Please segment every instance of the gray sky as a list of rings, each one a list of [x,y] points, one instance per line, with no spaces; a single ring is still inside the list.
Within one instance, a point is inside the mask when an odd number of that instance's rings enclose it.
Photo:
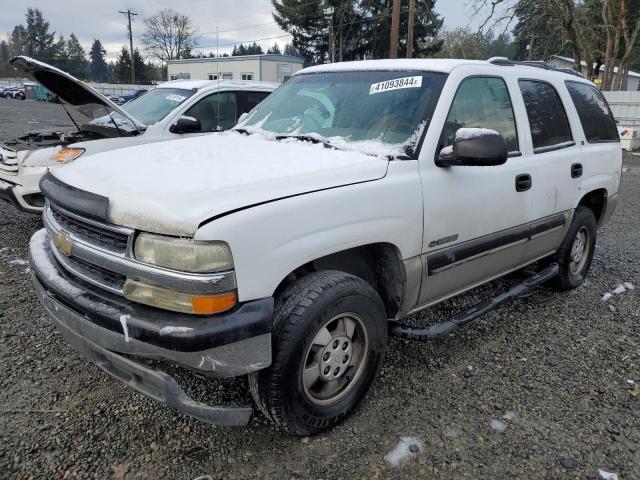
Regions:
[[[24,24],[27,5],[39,8],[57,35],[62,34],[67,37],[74,32],[87,51],[94,38],[99,38],[105,47],[109,59],[115,59],[123,45],[128,45],[126,17],[117,11],[129,9],[139,13],[133,21],[134,43],[138,43],[137,37],[143,30],[143,19],[156,13],[161,9],[170,7],[191,17],[199,30],[198,44],[211,47],[199,51],[215,51],[217,26],[220,30],[219,37],[220,53],[232,50],[231,43],[252,41],[256,39],[265,39],[258,42],[265,50],[276,41],[282,46],[291,39],[273,22],[271,2],[266,0],[70,0],[3,0],[0,18],[0,38],[12,30],[15,25]],[[437,0],[436,9],[445,19],[445,29],[469,24],[468,0]]]

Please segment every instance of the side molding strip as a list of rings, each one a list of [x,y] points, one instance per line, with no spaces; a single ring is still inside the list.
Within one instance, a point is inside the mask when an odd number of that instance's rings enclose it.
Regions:
[[[487,253],[495,250],[504,248],[525,241],[529,241],[534,237],[550,231],[564,226],[566,222],[564,213],[550,217],[541,223],[533,222],[526,225],[507,230],[500,234],[471,240],[459,245],[439,251],[427,257],[428,271],[429,275],[435,274],[442,270],[455,264]]]

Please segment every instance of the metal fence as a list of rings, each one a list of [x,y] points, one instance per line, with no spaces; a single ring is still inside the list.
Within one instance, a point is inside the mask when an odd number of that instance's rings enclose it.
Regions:
[[[604,91],[603,93],[609,104],[618,125],[631,126],[640,126],[640,91]]]
[[[144,85],[103,83],[87,82],[88,85],[104,95],[126,95],[140,89],[144,89],[147,90],[153,87],[153,85]],[[8,77],[4,78],[0,78],[0,88],[8,86],[21,86],[26,82],[30,82],[30,80],[26,78],[16,77]]]

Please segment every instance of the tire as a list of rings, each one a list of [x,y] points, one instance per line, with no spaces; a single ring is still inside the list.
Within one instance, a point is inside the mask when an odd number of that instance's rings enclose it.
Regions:
[[[272,366],[249,375],[249,387],[255,402],[262,413],[273,422],[296,435],[306,436],[316,434],[331,428],[347,417],[369,391],[382,366],[387,335],[387,325],[384,305],[375,290],[362,279],[339,271],[312,272],[293,283],[276,300],[272,338]]]
[[[578,206],[574,213],[570,226],[562,243],[551,260],[559,264],[559,274],[549,282],[549,286],[561,291],[573,290],[582,284],[590,268],[595,249],[597,230],[595,217],[592,210],[583,206]]]

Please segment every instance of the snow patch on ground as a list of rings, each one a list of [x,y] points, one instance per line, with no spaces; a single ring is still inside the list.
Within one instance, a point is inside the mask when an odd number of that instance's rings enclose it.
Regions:
[[[612,296],[613,295],[609,292],[606,292],[602,297],[602,301],[608,301]]]
[[[626,289],[625,288],[623,285],[620,285],[614,289],[613,292],[615,294],[620,294],[624,293]]]
[[[22,259],[13,259],[15,260],[10,260],[8,263],[12,265],[25,266],[29,264],[30,263],[26,260]]]
[[[628,290],[633,290],[635,289],[634,285],[630,282],[622,282],[624,283],[618,285],[612,292],[605,292],[602,297],[602,301],[607,301],[613,297],[613,293],[619,295],[623,293]]]
[[[495,419],[492,419],[490,423],[490,428],[495,431],[497,432],[501,432],[505,431],[507,427],[506,424],[499,420]]]
[[[619,477],[618,477],[617,473],[602,469],[598,469],[598,476],[599,480],[618,480]]]
[[[414,437],[401,437],[397,445],[388,453],[384,456],[384,460],[393,466],[400,466],[405,464],[414,459],[419,452],[423,451],[424,445],[422,441]]]

